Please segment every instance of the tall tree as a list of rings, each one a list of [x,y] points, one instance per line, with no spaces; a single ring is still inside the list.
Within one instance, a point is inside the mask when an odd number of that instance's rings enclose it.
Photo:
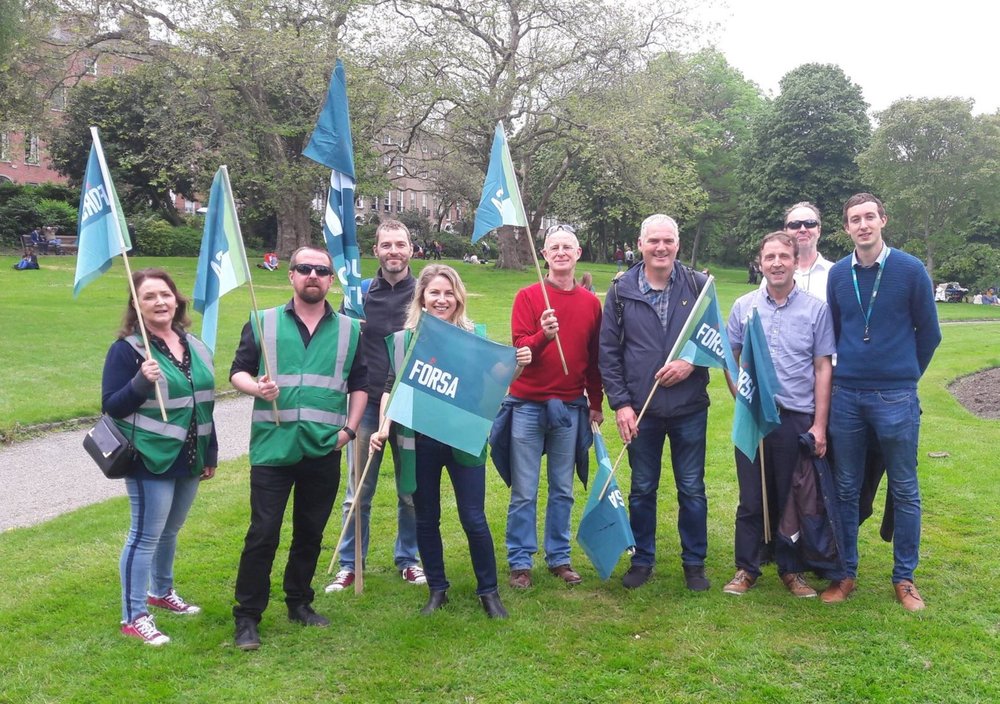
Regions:
[[[740,175],[745,201],[741,229],[745,252],[751,251],[762,235],[780,226],[784,208],[798,201],[810,200],[837,222],[843,202],[864,185],[855,159],[869,142],[871,129],[861,88],[850,80],[838,66],[827,64],[805,64],[789,72],[780,81],[780,93],[752,123],[750,137],[741,159]],[[835,254],[848,251],[845,239],[826,236],[822,251]]]
[[[896,100],[888,109],[877,114],[878,124],[870,145],[858,158],[864,176],[891,207],[891,228],[894,243],[905,246],[922,256],[932,276],[939,256],[959,249],[964,242],[963,232],[978,209],[977,195],[983,193],[985,185],[997,187],[995,171],[1000,151],[994,120],[976,120],[972,113],[973,101],[958,98]]]
[[[346,38],[369,65],[378,66],[399,96],[397,104],[402,123],[412,125],[411,139],[404,139],[400,149],[406,152],[426,134],[455,150],[469,167],[485,174],[493,131],[498,121],[504,123],[533,231],[537,229],[559,184],[581,152],[582,144],[574,136],[594,116],[577,112],[580,100],[642,67],[646,60],[685,27],[687,0],[666,0],[630,6],[610,0],[404,0],[391,4],[399,22],[386,22],[382,5],[373,10],[381,23],[376,41],[360,28]],[[501,236],[501,260],[504,266],[519,266],[525,251],[515,246],[512,236]],[[543,171],[535,156],[556,144],[561,151],[556,159],[550,151]],[[354,20],[371,27],[371,19],[360,13]]]

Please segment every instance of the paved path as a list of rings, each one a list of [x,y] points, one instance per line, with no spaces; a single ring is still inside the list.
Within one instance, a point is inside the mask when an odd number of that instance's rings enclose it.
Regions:
[[[125,494],[124,480],[106,480],[81,445],[89,426],[51,433],[38,438],[0,447],[0,532],[45,521],[71,510]],[[220,461],[236,458],[247,453],[252,400],[247,396],[225,398],[217,403],[214,415],[218,430]]]

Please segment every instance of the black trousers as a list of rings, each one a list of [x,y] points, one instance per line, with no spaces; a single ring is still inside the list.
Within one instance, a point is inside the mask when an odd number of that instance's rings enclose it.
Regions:
[[[258,623],[269,601],[272,566],[279,543],[282,524],[289,496],[294,492],[292,515],[292,537],[283,583],[286,604],[290,608],[312,602],[315,594],[311,585],[321,548],[323,533],[335,502],[340,480],[340,451],[335,451],[321,458],[305,459],[294,465],[280,467],[256,465],[251,467],[250,480],[251,523],[246,535],[235,587],[236,604],[232,614],[237,618],[251,618]]]
[[[798,437],[809,430],[814,419],[810,414],[781,410],[781,424],[764,438],[764,463],[768,502],[768,512],[776,563],[780,575],[805,571],[796,550],[777,537],[777,528],[790,492],[792,475],[797,463],[799,450]],[[739,487],[739,502],[735,524],[735,563],[737,568],[744,569],[755,576],[759,576],[764,523],[761,473],[759,451],[757,461],[751,462],[739,449],[735,449],[736,464]]]

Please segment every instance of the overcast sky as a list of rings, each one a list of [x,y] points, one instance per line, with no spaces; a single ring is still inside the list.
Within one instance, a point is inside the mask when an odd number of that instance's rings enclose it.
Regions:
[[[885,109],[896,99],[907,97],[959,97],[975,99],[974,113],[996,112],[1000,107],[1000,8],[990,0],[949,0],[932,4],[923,0],[720,0],[723,5],[712,13],[721,25],[714,44],[737,69],[771,95],[777,95],[780,77],[797,66],[811,62],[838,64],[852,81],[860,85],[872,111]]]

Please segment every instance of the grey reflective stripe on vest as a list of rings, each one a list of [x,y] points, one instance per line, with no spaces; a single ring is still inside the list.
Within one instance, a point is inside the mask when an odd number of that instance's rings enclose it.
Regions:
[[[202,403],[211,402],[214,398],[214,390],[200,390],[194,392],[194,399],[196,403]]]
[[[399,333],[393,335],[393,370],[397,375],[402,369],[406,352],[405,340],[406,336],[404,330]]]
[[[169,398],[166,388],[160,386],[163,393],[165,409],[173,409],[189,407],[194,405],[195,397],[187,396],[177,399]],[[158,410],[160,406],[155,397],[152,399],[148,399],[142,403],[141,408],[149,410]],[[203,400],[211,400],[212,396],[212,392],[199,392],[208,394],[208,398]]]
[[[346,416],[340,414],[314,409],[283,409],[278,412],[280,422],[287,423],[302,421],[323,423],[341,427],[346,424]],[[251,422],[273,424],[273,409],[266,410],[253,410]]]
[[[396,437],[400,449],[405,450],[415,450],[415,436],[409,435],[399,432]]]
[[[189,344],[189,348],[197,354],[200,360],[208,369],[213,377],[215,376],[214,361],[211,353],[203,342],[188,332],[186,338]]]
[[[169,437],[183,442],[187,436],[187,429],[136,413],[126,418],[126,422],[131,424],[138,428],[166,437]]]
[[[347,376],[345,372],[347,354],[351,340],[351,319],[337,315],[338,327],[338,348],[332,375],[302,374],[282,374],[276,372],[281,368],[277,342],[279,316],[284,314],[284,308],[265,310],[261,315],[261,345],[265,348],[269,359],[276,373],[272,380],[279,386],[309,386],[347,393]]]
[[[198,424],[197,433],[199,436],[203,436],[210,435],[212,432],[214,423],[206,423]]]

